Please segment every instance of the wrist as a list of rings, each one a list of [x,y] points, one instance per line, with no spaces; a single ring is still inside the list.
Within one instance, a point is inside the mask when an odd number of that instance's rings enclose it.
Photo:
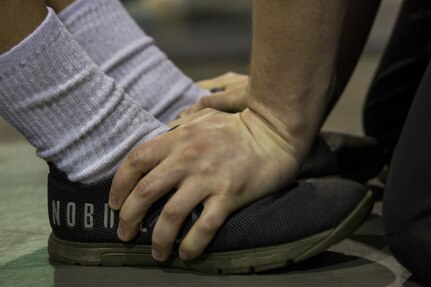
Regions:
[[[250,132],[261,147],[272,154],[278,154],[278,152],[284,152],[295,158],[295,159],[299,164],[303,161],[309,145],[304,139],[296,136],[292,133],[281,123],[274,121],[270,122],[263,116],[252,109],[247,108],[239,114],[242,121],[247,127]]]
[[[251,113],[255,116],[261,119],[264,124],[287,142],[292,143],[301,155],[301,157],[304,157],[320,128],[320,117],[316,117],[316,115],[310,115],[305,112],[309,110],[309,108],[305,109],[300,107],[295,108],[290,105],[289,107],[277,107],[271,108],[251,98],[247,101],[248,106],[247,113]]]

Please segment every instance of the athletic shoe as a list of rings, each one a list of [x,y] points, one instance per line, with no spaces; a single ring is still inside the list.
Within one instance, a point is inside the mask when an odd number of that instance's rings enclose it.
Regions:
[[[108,202],[111,180],[89,185],[69,182],[64,175],[51,168],[48,178],[48,197],[49,217],[52,230],[48,245],[49,257],[56,261],[71,264],[112,266],[133,265],[166,267],[195,270],[200,272],[237,274],[264,271],[282,267],[304,260],[321,252],[346,237],[358,227],[368,215],[373,204],[372,194],[359,184],[348,180],[332,179],[308,180],[293,184],[284,190],[261,199],[253,203],[230,216],[201,256],[194,260],[185,262],[180,259],[176,250],[168,261],[161,263],[154,260],[151,255],[151,237],[155,223],[164,205],[174,191],[162,198],[153,205],[141,225],[139,234],[131,242],[123,243],[117,238],[118,213],[109,209]],[[174,249],[177,250],[178,244],[199,216],[203,206],[198,206],[186,220],[179,235]]]
[[[374,139],[370,137],[362,137],[330,132],[322,132],[315,141],[302,168],[299,178],[308,178],[336,176],[354,180],[363,183],[378,175],[383,168],[385,161],[384,151],[380,144]]]

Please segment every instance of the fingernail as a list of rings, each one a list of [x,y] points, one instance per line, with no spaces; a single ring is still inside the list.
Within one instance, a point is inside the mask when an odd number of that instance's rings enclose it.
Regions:
[[[157,251],[154,247],[152,250],[152,254],[153,258],[159,261],[161,261],[161,255],[159,251]]]
[[[114,194],[110,193],[109,198],[109,205],[113,207],[116,207],[118,204],[118,200],[116,196]]]
[[[189,261],[191,258],[189,254],[183,251],[179,251],[179,254],[182,260],[187,261]]]
[[[117,230],[117,234],[120,239],[123,240],[125,237],[125,231],[121,224],[120,224]]]

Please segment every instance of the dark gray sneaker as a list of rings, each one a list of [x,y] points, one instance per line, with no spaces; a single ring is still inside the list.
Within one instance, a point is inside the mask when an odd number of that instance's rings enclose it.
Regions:
[[[50,258],[56,261],[71,264],[115,266],[130,265],[157,266],[196,270],[201,272],[238,274],[263,271],[282,267],[304,260],[321,252],[346,237],[362,223],[369,213],[373,204],[372,194],[359,184],[348,180],[334,179],[309,180],[294,184],[284,190],[259,200],[231,215],[202,255],[197,259],[186,262],[182,261],[175,251],[167,262],[159,263],[151,257],[151,237],[153,228],[162,208],[174,191],[155,203],[142,223],[139,233],[134,240],[128,243],[122,243],[117,237],[118,214],[109,209],[108,201],[111,179],[90,185],[69,182],[64,175],[52,169],[48,178],[48,197],[49,217],[52,230],[48,245]],[[178,237],[177,245],[199,216],[203,207],[198,206],[187,219]]]
[[[385,163],[385,155],[382,146],[374,139],[370,137],[363,137],[331,132],[321,132],[314,142],[300,173],[299,178],[332,177],[338,177],[350,179],[363,183],[376,176],[381,172]]]

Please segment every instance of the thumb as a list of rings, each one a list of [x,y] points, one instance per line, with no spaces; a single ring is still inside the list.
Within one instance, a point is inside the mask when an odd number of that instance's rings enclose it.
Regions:
[[[193,108],[194,112],[195,112],[202,109],[209,108],[215,109],[221,111],[228,112],[232,110],[233,108],[234,103],[232,97],[226,92],[218,92],[220,93],[215,93],[211,95],[202,97],[198,103],[193,106]]]

